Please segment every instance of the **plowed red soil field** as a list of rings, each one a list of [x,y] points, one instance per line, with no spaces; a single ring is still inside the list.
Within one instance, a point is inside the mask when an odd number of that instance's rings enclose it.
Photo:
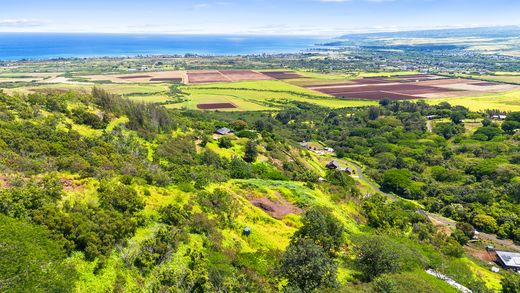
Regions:
[[[292,79],[303,78],[305,77],[301,75],[294,72],[286,71],[269,71],[267,72],[262,72],[262,74],[266,75],[272,78],[279,80],[288,79]]]
[[[237,108],[237,106],[231,103],[210,103],[206,104],[198,104],[197,107],[199,109],[207,110],[224,109],[228,109]]]

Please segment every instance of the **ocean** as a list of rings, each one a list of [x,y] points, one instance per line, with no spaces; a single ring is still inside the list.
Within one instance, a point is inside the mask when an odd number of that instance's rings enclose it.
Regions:
[[[43,59],[78,57],[110,57],[169,54],[230,55],[289,53],[295,53],[315,48],[315,44],[322,43],[323,39],[307,37],[271,36],[218,36],[186,35],[153,35],[131,34],[74,34],[42,33],[0,33],[0,60]]]

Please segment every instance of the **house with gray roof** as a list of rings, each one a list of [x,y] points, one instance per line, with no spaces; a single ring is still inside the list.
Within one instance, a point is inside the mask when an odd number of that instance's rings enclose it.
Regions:
[[[497,263],[501,265],[504,269],[514,270],[515,271],[520,272],[520,253],[514,252],[500,251],[496,251],[497,259]]]

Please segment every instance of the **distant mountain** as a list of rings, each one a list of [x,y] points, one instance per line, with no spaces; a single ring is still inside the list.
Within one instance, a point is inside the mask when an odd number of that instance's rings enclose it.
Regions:
[[[338,37],[338,39],[363,39],[368,37],[373,38],[382,38],[386,37],[397,38],[451,38],[470,37],[493,38],[511,38],[520,36],[520,26],[505,26],[503,27],[490,27],[472,28],[450,29],[443,29],[421,30],[412,31],[392,32],[367,33],[357,34],[348,34]]]

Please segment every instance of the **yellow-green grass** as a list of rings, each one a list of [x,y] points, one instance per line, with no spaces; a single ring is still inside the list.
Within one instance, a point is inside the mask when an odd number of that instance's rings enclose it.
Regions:
[[[154,103],[161,103],[171,101],[171,98],[165,93],[157,93],[159,94],[143,95],[126,95],[125,97],[129,98],[129,99],[137,102]]]
[[[520,111],[520,91],[509,91],[509,92],[479,95],[479,96],[458,97],[446,98],[434,98],[425,100],[427,103],[435,105],[443,102],[447,102],[453,105],[458,105],[467,107],[473,111],[483,111],[489,109],[495,109],[503,111]]]
[[[259,111],[272,110],[277,108],[263,105],[258,101],[246,99],[243,95],[236,95],[236,92],[228,90],[207,90],[205,89],[201,91],[196,90],[190,91],[190,95],[186,97],[187,102],[166,105],[167,108],[176,108],[174,109],[184,108],[192,110],[198,110],[197,105],[200,104],[225,103],[230,103],[236,106],[236,108],[217,109],[220,111]]]
[[[520,72],[495,72],[495,75],[500,75],[515,76],[520,76]]]
[[[499,292],[502,288],[501,281],[503,277],[500,274],[492,272],[492,271],[481,266],[467,258],[463,258],[462,260],[469,268],[473,273],[475,278],[481,278],[485,283],[487,288],[492,290],[495,292]]]
[[[114,94],[125,95],[135,95],[139,94],[143,95],[165,93],[168,89],[167,85],[163,84],[144,85],[136,84],[103,84],[99,85],[95,85],[97,87],[105,90],[109,92]],[[8,93],[17,93],[26,94],[34,92],[34,90],[39,90],[44,89],[66,91],[82,91],[89,92],[94,86],[94,85],[66,84],[46,84],[44,85],[27,87],[23,87],[10,89],[4,89]]]
[[[487,80],[492,81],[502,82],[513,83],[520,83],[520,75],[481,75],[479,76],[475,76],[475,78]]]
[[[310,90],[281,81],[277,80],[261,80],[257,81],[245,81],[241,82],[221,83],[217,83],[201,85],[192,86],[188,87],[191,89],[218,88],[241,89],[245,89],[265,91],[265,90],[272,91],[282,91],[294,93],[299,93],[309,95],[317,96],[330,97],[329,95],[324,94]]]

